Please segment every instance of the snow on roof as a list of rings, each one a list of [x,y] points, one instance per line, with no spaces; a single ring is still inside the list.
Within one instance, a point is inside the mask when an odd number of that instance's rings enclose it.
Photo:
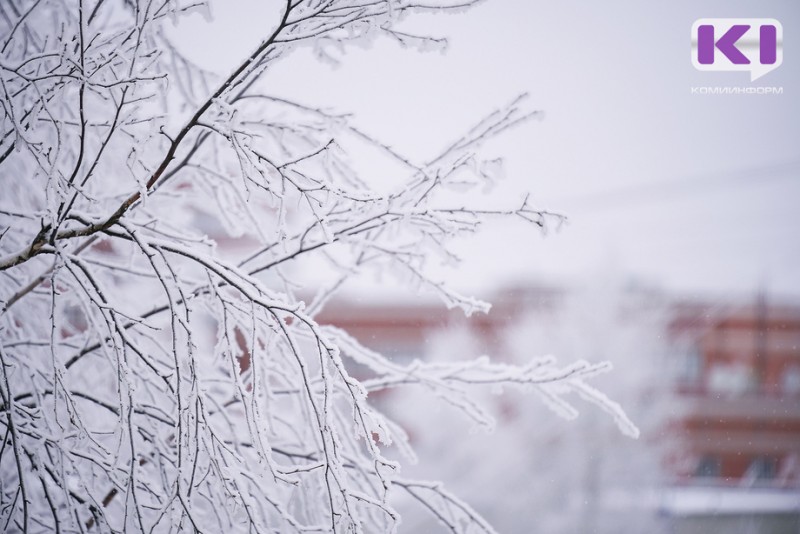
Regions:
[[[661,502],[661,509],[669,514],[682,516],[716,514],[763,513],[775,513],[800,512],[800,489],[746,488],[700,487],[672,487],[663,492]]]

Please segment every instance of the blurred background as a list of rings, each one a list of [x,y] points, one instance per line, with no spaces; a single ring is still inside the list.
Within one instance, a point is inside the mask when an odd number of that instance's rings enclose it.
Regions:
[[[545,119],[523,124],[489,143],[485,152],[505,158],[505,178],[492,189],[469,193],[486,206],[517,205],[528,191],[537,207],[566,214],[568,222],[541,235],[522,223],[488,223],[479,233],[456,244],[464,263],[430,267],[460,290],[493,302],[491,313],[469,319],[447,311],[427,295],[409,295],[382,280],[354,280],[326,310],[320,320],[343,326],[363,343],[400,361],[467,358],[485,354],[509,363],[551,353],[561,360],[613,361],[616,371],[598,378],[595,385],[621,404],[643,432],[636,442],[619,434],[611,419],[587,405],[576,421],[562,421],[533,396],[485,392],[498,423],[494,434],[479,433],[420,392],[405,392],[374,399],[406,427],[421,458],[414,470],[442,479],[503,532],[677,532],[800,533],[800,209],[800,131],[799,4],[788,1],[704,1],[678,4],[623,1],[597,3],[494,0],[453,16],[409,16],[404,28],[450,39],[446,53],[409,51],[388,40],[334,54],[334,62],[321,62],[304,48],[266,74],[274,94],[353,116],[355,126],[423,162],[487,113],[523,93]],[[690,60],[692,23],[702,17],[767,17],[779,20],[784,28],[784,65],[753,83],[747,74],[695,71]],[[267,1],[212,1],[212,20],[193,15],[173,28],[181,50],[207,68],[227,73],[273,25],[276,6]],[[783,94],[691,94],[697,86],[778,87]],[[401,531],[435,531],[435,525],[409,508]],[[385,175],[367,153],[357,164],[378,188]]]

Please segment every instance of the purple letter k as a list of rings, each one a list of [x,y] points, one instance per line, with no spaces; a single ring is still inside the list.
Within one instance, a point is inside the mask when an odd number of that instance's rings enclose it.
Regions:
[[[725,34],[715,43],[714,38],[714,27],[711,25],[700,25],[698,28],[698,62],[701,64],[714,64],[714,51],[716,47],[734,64],[750,64],[748,58],[737,49],[735,45],[738,40],[750,29],[749,25],[732,25]]]

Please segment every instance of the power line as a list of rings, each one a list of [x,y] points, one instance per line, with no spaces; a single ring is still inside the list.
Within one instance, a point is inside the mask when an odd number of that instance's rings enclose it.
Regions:
[[[572,209],[580,208],[583,212],[623,208],[627,205],[636,205],[658,203],[679,200],[690,195],[694,197],[699,195],[712,193],[722,187],[730,188],[738,185],[751,184],[757,180],[759,185],[761,184],[795,178],[800,184],[800,160],[778,164],[758,167],[730,172],[717,172],[686,178],[669,181],[661,181],[653,184],[629,186],[590,194],[565,196],[550,203],[564,205]]]

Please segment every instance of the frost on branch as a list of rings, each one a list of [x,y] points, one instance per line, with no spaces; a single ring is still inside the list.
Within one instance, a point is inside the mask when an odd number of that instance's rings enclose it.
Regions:
[[[11,0],[0,5],[0,74],[3,119],[0,146],[0,433],[0,522],[7,531],[393,532],[400,520],[391,505],[392,494],[405,491],[455,532],[492,530],[470,507],[435,483],[401,479],[398,464],[383,455],[391,443],[412,456],[403,430],[369,405],[369,392],[410,383],[421,384],[478,421],[489,422],[468,391],[485,384],[531,388],[563,411],[562,390],[574,390],[605,408],[632,434],[633,428],[615,404],[585,384],[583,378],[602,369],[581,362],[560,369],[549,359],[518,368],[479,361],[449,365],[418,363],[404,369],[361,347],[344,332],[318,325],[314,317],[347,278],[382,269],[466,312],[486,312],[489,305],[460,295],[427,274],[430,261],[459,261],[447,247],[451,238],[472,232],[488,217],[516,217],[542,228],[559,217],[534,209],[528,201],[498,210],[454,203],[451,188],[484,184],[499,177],[499,162],[480,159],[481,143],[532,116],[521,97],[493,112],[427,162],[405,156],[350,124],[348,117],[265,92],[271,64],[298,45],[339,48],[384,34],[405,44],[437,45],[438,39],[404,33],[393,25],[409,12],[460,10],[464,3],[391,1],[297,0],[286,2],[269,35],[224,78],[194,65],[168,41],[161,24],[199,6],[191,2],[164,0]],[[390,176],[362,176],[350,165],[346,148],[368,145],[392,162]],[[348,374],[349,359],[369,366],[374,377],[360,382]],[[389,192],[370,187],[377,182],[393,184]],[[319,277],[306,276],[310,264]]]

